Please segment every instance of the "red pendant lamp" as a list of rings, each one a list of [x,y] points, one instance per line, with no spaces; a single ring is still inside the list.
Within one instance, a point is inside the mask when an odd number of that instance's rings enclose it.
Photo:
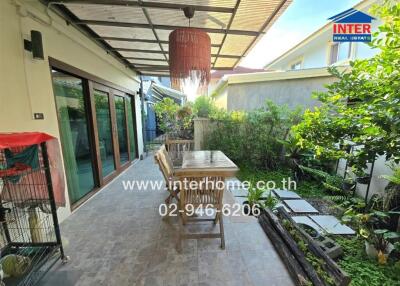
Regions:
[[[178,90],[183,90],[182,84],[183,80],[198,81],[201,88],[207,86],[210,80],[211,58],[211,41],[209,35],[201,29],[188,27],[189,28],[179,28],[170,33],[169,38],[169,67],[172,87]],[[189,27],[190,25],[190,20],[194,15],[194,9],[188,7],[183,9],[185,15],[189,20]]]

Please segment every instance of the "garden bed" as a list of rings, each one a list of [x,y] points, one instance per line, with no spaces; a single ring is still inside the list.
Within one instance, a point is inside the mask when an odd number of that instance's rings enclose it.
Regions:
[[[343,248],[343,254],[340,258],[335,260],[338,266],[345,271],[352,280],[349,285],[354,286],[400,286],[400,263],[389,259],[387,265],[379,265],[376,260],[370,258],[366,255],[365,250],[364,240],[355,236],[348,237],[344,236],[329,236]],[[329,214],[341,218],[345,209],[342,205],[331,200],[321,184],[314,180],[304,180],[298,182],[296,192],[309,202],[323,214]],[[243,167],[237,177],[242,181],[246,180],[254,183],[260,180],[268,181],[273,180],[277,182],[277,188],[281,187],[278,183],[292,174],[290,170],[283,169],[278,171],[253,171],[249,168]],[[283,258],[283,260],[290,269],[296,269],[292,262],[288,264]],[[279,239],[278,235],[275,239]],[[291,253],[287,252],[288,256]]]

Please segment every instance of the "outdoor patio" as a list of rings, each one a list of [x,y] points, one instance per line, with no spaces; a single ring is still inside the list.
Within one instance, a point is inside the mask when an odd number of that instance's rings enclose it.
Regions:
[[[163,180],[151,154],[142,161],[139,161],[122,174],[90,200],[82,206],[60,225],[66,253],[71,259],[66,265],[58,263],[43,281],[41,285],[186,285],[293,285],[286,268],[275,251],[256,219],[252,217],[225,217],[225,228],[226,249],[221,251],[219,239],[187,240],[183,241],[183,251],[180,255],[175,248],[176,222],[171,218],[163,220],[158,211],[158,207],[165,199],[167,192],[154,190],[138,191],[140,190],[124,191],[122,184],[123,180]],[[224,199],[227,203],[232,202],[233,198],[230,193],[226,193]]]

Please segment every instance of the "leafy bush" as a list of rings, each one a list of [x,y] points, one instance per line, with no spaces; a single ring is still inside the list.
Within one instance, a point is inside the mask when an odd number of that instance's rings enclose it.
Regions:
[[[291,111],[287,106],[280,106],[275,104],[271,101],[267,101],[264,107],[254,111],[246,112],[233,112],[229,113],[221,111],[214,114],[213,119],[214,125],[205,141],[207,149],[216,150],[221,150],[237,163],[241,165],[248,165],[255,168],[272,169],[276,168],[283,164],[285,160],[283,145],[280,140],[284,140],[288,138],[291,127],[300,121],[302,112],[300,108]]]
[[[214,104],[213,100],[208,96],[203,96],[205,95],[197,97],[193,105],[193,109],[194,113],[197,117],[208,118],[214,113],[218,110],[217,109]]]
[[[322,180],[322,184],[328,191],[337,195],[339,195],[344,194],[341,188],[342,188],[343,179],[339,176],[330,174],[321,170],[311,168],[303,166],[300,166],[300,169],[314,177],[315,178],[313,179]]]
[[[191,139],[193,136],[193,120],[192,109],[189,105],[181,106],[175,103],[172,99],[168,98],[164,98],[162,101],[158,102],[154,105],[154,109],[157,116],[159,128],[170,137],[176,139],[182,138],[183,139]]]

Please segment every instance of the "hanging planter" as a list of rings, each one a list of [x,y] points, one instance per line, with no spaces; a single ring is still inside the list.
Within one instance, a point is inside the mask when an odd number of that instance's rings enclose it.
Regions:
[[[362,177],[357,177],[356,180],[357,183],[362,184],[369,184],[369,183],[371,179],[371,177],[369,176],[360,176]]]
[[[348,192],[349,192],[353,191],[355,187],[355,183],[354,180],[350,179],[352,180],[344,180],[342,184],[342,187],[343,191]]]

